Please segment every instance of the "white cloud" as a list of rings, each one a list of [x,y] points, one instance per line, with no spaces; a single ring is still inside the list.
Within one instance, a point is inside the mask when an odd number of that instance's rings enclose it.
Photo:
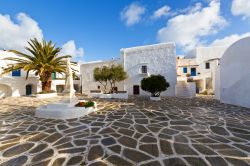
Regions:
[[[135,3],[130,4],[129,6],[125,7],[121,13],[121,19],[126,22],[124,23],[128,26],[131,26],[137,23],[141,20],[142,15],[144,14],[146,10],[145,7],[141,6],[142,5]]]
[[[24,13],[19,13],[17,16],[17,21],[12,20],[10,16],[8,15],[4,15],[0,14],[0,49],[4,49],[8,50],[12,49],[22,51],[27,51],[23,48],[27,45],[27,41],[36,37],[39,41],[43,38],[43,34],[41,29],[36,21],[26,14]],[[74,41],[72,40],[71,40],[67,42],[62,46],[62,54],[72,55],[74,60],[82,60],[84,53],[84,52],[83,48],[77,48]]]
[[[79,61],[83,61],[84,51],[84,49],[82,48],[77,48],[75,44],[74,40],[71,40],[67,42],[62,46],[61,54],[64,55],[71,55],[73,59]]]
[[[162,7],[155,11],[152,17],[152,18],[156,19],[161,17],[168,16],[169,15],[169,11],[172,9],[168,6],[166,5]]]
[[[43,37],[42,31],[39,26],[37,22],[27,15],[23,13],[19,13],[17,16],[17,21],[15,22],[11,19],[9,15],[4,15],[0,14],[0,49],[13,49],[17,50],[24,51],[24,46],[27,46],[27,41],[31,39],[31,38],[35,38],[42,39]]]
[[[217,39],[213,41],[210,45],[211,46],[227,46],[232,44],[238,40],[242,39],[243,38],[248,37],[250,36],[250,32],[242,34],[241,35],[237,34],[232,34],[234,35],[227,36],[221,39]]]
[[[200,38],[210,35],[215,34],[221,29],[227,25],[226,21],[220,14],[220,2],[217,0],[212,0],[208,6],[203,8],[199,2],[194,7],[189,9],[185,14],[181,14],[174,17],[170,19],[165,27],[161,28],[158,32],[158,40],[161,42],[167,42],[172,41],[174,42],[185,51],[189,51],[195,47],[201,45],[205,42]]]
[[[232,3],[231,11],[233,15],[238,16],[243,16],[243,19],[250,18],[250,0],[233,0]]]

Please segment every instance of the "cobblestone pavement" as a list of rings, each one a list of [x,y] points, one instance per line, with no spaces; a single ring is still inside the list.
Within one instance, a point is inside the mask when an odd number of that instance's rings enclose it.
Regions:
[[[88,116],[77,119],[65,120],[38,119],[34,117],[34,109],[39,105],[58,100],[42,101],[34,98],[23,97],[19,98],[9,98],[0,100],[0,165],[11,165],[9,166],[22,165],[44,166],[47,165],[89,165],[93,166],[116,165],[121,165],[128,166],[132,165],[155,166],[161,165],[180,166],[184,165],[197,166],[203,166],[208,165],[221,166],[232,165],[241,166],[250,165],[250,109],[243,108],[229,105],[221,104],[214,100],[207,98],[184,99],[174,98],[166,98],[159,102],[140,99],[129,99],[128,101],[110,100],[98,100],[98,111]]]

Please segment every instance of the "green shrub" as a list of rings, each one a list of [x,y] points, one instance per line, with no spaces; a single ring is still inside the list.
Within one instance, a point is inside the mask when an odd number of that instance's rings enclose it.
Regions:
[[[152,75],[149,77],[145,78],[141,80],[141,88],[145,91],[150,92],[152,97],[159,97],[161,92],[167,90],[167,89],[170,85],[169,84],[166,80],[164,76],[160,75]]]
[[[85,107],[87,108],[88,107],[94,107],[95,105],[96,104],[92,101],[89,101],[85,103]]]

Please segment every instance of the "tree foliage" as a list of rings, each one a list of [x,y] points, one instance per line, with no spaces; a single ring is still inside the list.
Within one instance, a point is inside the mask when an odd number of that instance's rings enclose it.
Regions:
[[[120,82],[126,79],[127,78],[127,74],[124,70],[124,68],[120,65],[112,65],[109,70],[110,70],[110,75],[109,79],[110,77],[109,81],[111,86],[111,92],[115,91],[114,90],[115,85],[116,87],[116,83]]]
[[[145,91],[150,92],[152,97],[159,97],[161,92],[165,91],[170,86],[168,82],[166,80],[164,76],[160,75],[152,75],[149,77],[145,78],[141,80],[141,88]]]
[[[111,65],[110,67],[106,66],[100,67],[95,68],[94,71],[94,77],[95,81],[98,81],[104,88],[104,93],[107,93],[107,87],[108,83],[110,84],[110,88],[109,93],[113,93],[114,89],[114,88],[116,85],[116,83],[120,82],[126,79],[127,78],[127,74],[124,70],[124,68],[120,65]]]
[[[59,51],[60,53],[61,48],[57,47],[50,41],[48,42],[43,39],[41,42],[34,38],[27,42],[29,46],[24,48],[29,52],[28,54],[20,52],[16,50],[10,50],[10,52],[12,52],[20,56],[18,58],[8,57],[10,58],[5,58],[5,60],[9,60],[14,62],[15,63],[9,65],[5,68],[4,69],[2,74],[8,73],[15,70],[19,70],[22,69],[27,72],[26,76],[26,80],[28,78],[29,74],[30,71],[34,71],[36,75],[38,75],[42,84],[42,90],[47,92],[51,91],[52,73],[55,72],[61,73],[65,73],[66,69],[66,63],[65,59],[72,56],[66,55],[68,56],[59,56]]]
[[[94,77],[95,81],[99,82],[104,88],[104,93],[107,93],[107,87],[108,81],[110,78],[110,72],[108,67],[106,66],[104,66],[100,68],[98,67],[94,69]]]

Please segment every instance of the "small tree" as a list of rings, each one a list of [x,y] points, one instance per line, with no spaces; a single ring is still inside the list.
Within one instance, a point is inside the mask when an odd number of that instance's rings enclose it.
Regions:
[[[145,91],[150,92],[152,97],[159,97],[161,92],[167,90],[167,89],[170,85],[169,84],[166,80],[164,76],[160,75],[152,75],[149,77],[145,78],[141,80],[141,88]]]
[[[114,88],[116,85],[116,83],[120,82],[126,79],[127,77],[127,73],[125,72],[123,67],[121,66],[123,65],[113,65],[109,68],[110,72],[110,76],[109,80],[111,88],[111,93],[113,93]]]
[[[104,89],[104,93],[107,93],[107,88],[108,82],[110,85],[110,93],[113,93],[114,88],[116,85],[116,83],[120,82],[126,79],[127,77],[127,73],[126,73],[121,65],[113,65],[109,67],[106,66],[100,67],[95,68],[94,71],[94,77],[95,81],[97,81],[102,85]]]
[[[104,93],[107,93],[107,87],[108,81],[110,78],[110,71],[108,67],[106,66],[104,66],[100,68],[98,67],[94,69],[94,77],[95,81],[99,82],[103,87],[104,89]]]

